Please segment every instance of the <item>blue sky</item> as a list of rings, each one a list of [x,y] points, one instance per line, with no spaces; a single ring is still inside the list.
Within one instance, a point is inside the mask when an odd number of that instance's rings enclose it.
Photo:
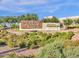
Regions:
[[[54,16],[58,17],[62,18],[60,17],[74,16],[79,16],[79,0],[0,0],[0,16],[13,16],[25,14],[30,13],[34,13],[38,14],[39,17],[42,18],[46,16]]]

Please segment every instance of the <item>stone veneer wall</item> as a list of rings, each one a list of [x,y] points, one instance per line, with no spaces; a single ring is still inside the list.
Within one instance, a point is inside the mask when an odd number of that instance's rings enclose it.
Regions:
[[[30,20],[25,20],[21,21],[21,28],[24,29],[42,29],[42,22],[40,21],[32,20],[28,21]]]

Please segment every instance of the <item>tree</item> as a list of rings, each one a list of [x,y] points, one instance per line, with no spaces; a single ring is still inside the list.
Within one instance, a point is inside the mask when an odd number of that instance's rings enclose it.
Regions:
[[[0,19],[0,23],[4,22],[3,21],[3,19]]]
[[[38,20],[38,16],[35,14],[27,14],[26,18],[27,16],[27,20]]]
[[[38,18],[37,14],[28,14],[26,15],[22,15],[20,18],[20,20],[38,20]]]
[[[43,22],[46,22],[44,23],[49,22],[54,23],[58,23],[60,21],[55,17],[51,17],[53,18],[47,18],[43,19]]]
[[[73,20],[71,19],[65,19],[64,22],[65,25],[71,25],[73,22]]]
[[[14,28],[18,28],[18,25],[16,24],[12,24],[11,27]]]
[[[3,17],[3,22],[7,22],[12,23],[17,22],[17,21],[16,17],[5,17],[4,19]]]
[[[79,18],[75,20],[75,23],[78,23],[79,25]]]
[[[38,18],[37,14],[25,14],[27,15],[15,16],[9,16],[3,17],[1,18],[0,16],[0,23],[4,22],[13,23],[20,22],[22,20],[38,20]]]

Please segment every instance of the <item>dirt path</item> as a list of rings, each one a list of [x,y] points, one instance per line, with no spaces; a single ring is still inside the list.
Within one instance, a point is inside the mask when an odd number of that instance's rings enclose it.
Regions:
[[[23,49],[19,48],[13,48],[9,49],[6,50],[6,49],[0,51],[0,56],[4,56],[7,55],[12,52],[17,52],[17,53],[27,50],[27,48],[21,48]]]
[[[19,55],[28,56],[32,56],[36,54],[38,50],[39,49],[30,49],[28,50],[27,50],[17,53]]]
[[[18,55],[29,56],[30,54],[30,56],[34,55],[37,51],[39,49],[33,49],[21,48],[18,47],[14,48],[10,48],[6,46],[2,46],[4,47],[0,47],[0,56],[5,56],[12,52],[14,52]]]
[[[18,35],[21,35],[25,33],[23,32],[21,32],[14,29],[8,29],[7,31],[10,33]]]
[[[71,31],[75,33],[79,33],[79,28],[74,28],[74,29],[62,30],[60,31],[63,32],[67,32]]]

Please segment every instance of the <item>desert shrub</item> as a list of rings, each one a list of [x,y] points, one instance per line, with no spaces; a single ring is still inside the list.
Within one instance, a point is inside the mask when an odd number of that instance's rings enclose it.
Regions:
[[[50,39],[48,38],[51,38],[52,34],[43,33],[41,32],[36,33],[32,32],[34,33],[29,33],[27,42],[29,47],[31,48],[35,48],[41,46],[43,46],[48,43],[45,42]]]
[[[29,35],[32,36],[33,35],[37,35],[37,32],[30,32]]]
[[[15,47],[16,43],[12,40],[10,38],[7,42],[7,45],[12,48]]]
[[[65,32],[65,34],[62,34],[61,37],[63,36],[64,39],[69,39],[70,40],[74,34],[73,32]]]
[[[34,58],[36,56],[32,55],[17,55],[18,58]]]
[[[79,46],[79,41],[76,41],[68,40],[64,42],[64,46],[65,48],[69,46]]]
[[[67,47],[63,49],[63,53],[66,58],[79,58],[79,52],[78,54],[79,50],[79,46],[71,46]]]
[[[16,42],[17,46],[19,46],[21,48],[25,48],[27,43],[27,42],[23,37],[19,37]]]
[[[0,45],[5,45],[6,44],[5,40],[1,39],[0,40]]]
[[[28,48],[35,48],[42,47],[49,43],[53,43],[55,40],[64,40],[62,41],[70,39],[68,40],[70,40],[74,34],[72,33],[74,32],[66,32],[68,33],[64,32],[58,32],[54,34],[41,32],[33,32],[27,33],[20,35],[10,34],[9,32],[7,35],[7,31],[2,31],[3,34],[1,35],[2,39],[7,39],[4,41],[6,41],[8,46],[10,46],[10,43],[13,47],[13,45],[16,46],[14,45],[21,47],[22,46],[26,46],[27,44]],[[9,41],[9,39],[10,39],[10,40]]]
[[[45,57],[50,58],[57,58],[64,57],[63,52],[62,54],[62,49],[63,47],[60,43],[62,42],[58,43],[54,42],[56,43],[52,43],[48,44],[45,46],[39,49],[38,53],[37,53],[36,57],[47,58]]]
[[[28,39],[28,43],[27,41],[29,48],[33,48],[36,44],[37,46],[37,41],[38,39],[36,35],[32,35],[31,37],[29,34]]]
[[[65,38],[65,40],[69,39],[67,40],[71,40],[71,39],[74,34],[73,32],[64,32],[60,33],[60,34],[58,38],[61,37],[59,38],[63,38],[63,41]]]
[[[76,24],[75,27],[78,28],[79,28],[79,24]]]
[[[60,32],[56,32],[55,35],[54,33],[52,37],[56,37],[60,36],[61,33]]]
[[[0,57],[3,58],[34,58],[36,56],[32,55],[19,55],[14,52],[9,53],[8,55]]]
[[[56,32],[55,34],[47,33],[40,32],[36,33],[37,32],[31,32],[33,33],[28,33],[30,34],[25,37],[28,37],[24,39],[26,39],[26,42],[29,47],[29,48],[33,48],[37,46],[40,47],[41,47],[47,44],[48,43],[52,43],[56,40],[62,40],[60,41],[70,40],[74,34],[72,33],[74,32],[66,32],[68,33],[64,32]],[[25,36],[24,34],[23,38]]]
[[[0,33],[1,35],[5,35],[9,33],[5,30],[1,30]]]
[[[64,37],[64,39],[71,39],[71,37],[75,34],[72,32],[57,32],[51,37],[55,38],[53,37],[62,37],[60,38]]]
[[[68,24],[67,29],[72,29],[77,28],[73,25],[69,25]]]
[[[73,36],[73,32],[66,32],[68,33],[64,32],[60,32],[62,33],[58,32],[56,33],[48,40],[47,39],[47,43],[51,43],[49,44],[48,44],[43,47],[39,49],[39,54],[38,52],[37,57],[49,57],[50,58],[51,57],[56,58],[65,57],[63,52],[63,48],[65,48],[64,45],[65,42],[66,44],[66,41],[71,40],[69,39]]]
[[[7,55],[3,57],[5,58],[17,58],[17,56],[15,52],[12,52]]]
[[[44,33],[42,35],[38,36],[40,41],[39,43],[41,47],[42,46],[46,45],[48,40],[51,38],[52,34],[48,33],[50,34]]]
[[[79,24],[75,24],[77,25],[69,25],[68,24],[67,29],[70,29],[79,28]]]
[[[66,43],[66,42],[61,40],[59,41],[55,41],[52,43],[48,44],[45,46],[39,49],[38,53],[37,53],[36,57],[47,58],[67,58],[68,56],[68,55],[72,54],[73,56],[72,50],[68,50],[68,49],[72,49],[67,47],[72,47],[70,46],[64,47],[64,43]],[[69,54],[66,54],[66,51],[67,50],[67,52],[70,51]],[[78,51],[76,52],[77,53],[78,53]],[[75,47],[74,45],[73,47]],[[78,49],[78,48],[77,47],[77,49]],[[75,57],[75,54],[74,55]],[[75,53],[75,52],[74,52],[74,53]]]
[[[75,41],[75,42],[70,40],[64,41],[62,41],[62,39],[58,41],[56,40],[52,43],[48,44],[43,47],[41,47],[36,55],[36,57],[47,58],[45,57],[50,58],[72,58],[70,57],[74,58],[77,57],[75,58],[79,57],[79,52],[78,54],[79,50],[79,42]],[[65,46],[65,44],[66,44],[66,45]]]
[[[19,38],[26,39],[28,38],[29,33],[25,33],[25,34],[18,36]]]
[[[69,39],[73,38],[71,37],[74,36],[74,33],[72,32],[68,32],[67,35],[68,39]]]
[[[20,42],[19,45],[20,48],[25,48],[26,47],[26,43],[24,42]]]
[[[74,34],[73,32],[58,32],[53,35],[51,37],[48,41],[47,39],[47,43],[54,42],[55,40],[59,40],[63,41],[70,40]]]

